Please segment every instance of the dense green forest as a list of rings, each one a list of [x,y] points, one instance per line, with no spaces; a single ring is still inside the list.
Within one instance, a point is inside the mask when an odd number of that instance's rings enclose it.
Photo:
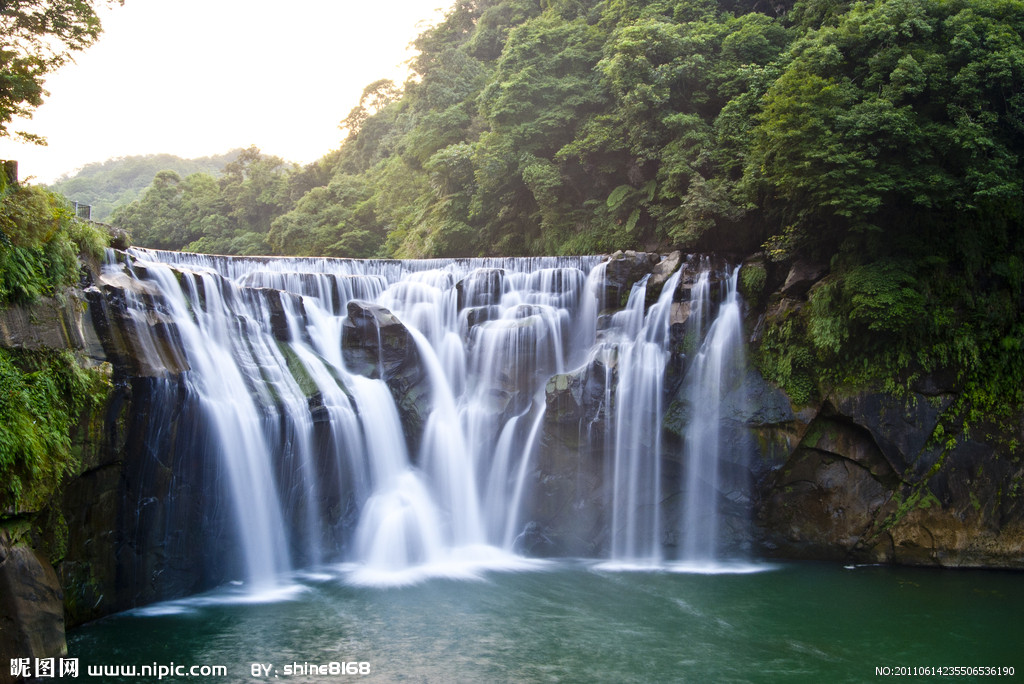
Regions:
[[[96,221],[105,221],[116,207],[126,205],[139,198],[144,190],[149,187],[158,171],[171,170],[181,175],[201,173],[217,176],[223,171],[224,166],[237,158],[241,150],[233,150],[225,154],[192,159],[185,159],[169,154],[158,154],[129,156],[88,164],[72,174],[66,174],[50,185],[50,189],[63,195],[71,200],[91,205],[91,218]]]
[[[138,243],[180,248],[197,240],[228,251],[345,256],[448,256],[593,252],[675,246],[751,250],[768,241],[774,255],[803,254],[829,258],[849,239],[872,243],[871,236],[894,230],[920,237],[922,223],[944,231],[1019,219],[1021,198],[1022,10],[1021,2],[884,0],[872,3],[667,0],[648,2],[561,0],[482,0],[456,3],[445,20],[417,38],[412,78],[401,88],[386,80],[367,86],[360,105],[341,122],[349,134],[339,150],[303,170],[252,149],[220,179],[163,174],[139,204],[118,214],[115,223],[132,229]],[[183,226],[174,240],[152,221],[176,221]]]
[[[282,218],[285,211],[315,187],[326,184],[330,177],[324,161],[302,168],[276,157],[261,154],[255,147],[231,153],[232,159],[225,164],[220,174],[194,173],[184,176],[173,168],[158,171],[140,200],[115,209],[110,222],[131,232],[133,243],[151,247],[213,253],[253,255],[271,253],[267,241],[273,222]]]

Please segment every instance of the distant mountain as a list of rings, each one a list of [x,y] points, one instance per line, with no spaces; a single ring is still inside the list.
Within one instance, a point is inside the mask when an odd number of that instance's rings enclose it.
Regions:
[[[139,197],[143,190],[149,186],[158,172],[164,170],[173,170],[183,177],[193,173],[201,172],[219,176],[226,164],[237,159],[241,150],[236,149],[220,155],[191,159],[185,159],[169,154],[156,154],[121,157],[85,165],[73,175],[64,175],[48,187],[76,202],[92,205],[92,220],[104,221],[116,207],[128,204]]]

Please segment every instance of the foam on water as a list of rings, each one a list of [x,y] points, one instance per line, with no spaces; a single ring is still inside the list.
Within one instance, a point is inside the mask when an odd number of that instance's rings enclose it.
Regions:
[[[410,586],[437,579],[470,580],[482,581],[488,572],[518,572],[539,570],[549,566],[551,562],[538,559],[529,559],[506,551],[497,547],[483,545],[450,548],[443,557],[426,563],[393,570],[384,570],[360,564],[345,564],[338,566],[344,582],[353,586],[380,588]]]
[[[310,589],[305,584],[289,581],[282,576],[279,583],[270,588],[253,588],[242,582],[233,582],[206,593],[185,598],[162,602],[127,611],[132,614],[149,617],[154,617],[192,613],[203,607],[225,605],[250,605],[278,603],[297,599]]]
[[[684,574],[719,575],[741,575],[775,571],[782,566],[769,563],[755,563],[740,561],[679,561],[665,564],[664,569],[669,572]]]

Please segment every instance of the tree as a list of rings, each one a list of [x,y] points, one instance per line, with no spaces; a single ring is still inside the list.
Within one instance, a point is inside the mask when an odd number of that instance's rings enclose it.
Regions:
[[[559,151],[572,141],[581,122],[608,106],[607,96],[593,71],[601,56],[604,33],[581,18],[567,20],[552,8],[512,29],[489,82],[478,98],[480,112],[490,130],[482,134],[474,152],[474,192],[469,215],[470,222],[479,225],[485,243],[480,252],[518,254],[556,251],[578,221],[573,208],[583,204],[578,187],[562,176],[554,160]]]
[[[112,223],[130,234],[134,243],[142,246],[163,249],[178,249],[190,239],[182,231],[184,224],[181,214],[182,179],[179,174],[172,170],[164,170],[157,173],[152,183],[139,199],[115,211],[112,217]]]
[[[342,121],[340,128],[346,131],[348,136],[356,136],[366,119],[385,108],[389,104],[399,98],[401,92],[391,79],[381,79],[366,86],[361,96],[359,104],[351,110],[347,117]]]
[[[362,178],[339,174],[328,185],[315,188],[306,194],[291,211],[278,217],[267,237],[267,241],[276,252],[297,255],[363,258],[376,256],[384,237],[383,232],[376,225],[369,189]]]
[[[72,53],[87,48],[97,39],[102,29],[94,0],[5,0],[0,6],[0,137],[13,137],[38,144],[45,144],[45,139],[38,135],[19,131],[11,132],[8,126],[15,117],[29,117],[34,109],[40,105],[46,92],[43,87],[43,78],[72,59]]]
[[[221,195],[230,207],[230,217],[236,221],[240,229],[261,234],[269,232],[273,219],[291,209],[292,203],[288,181],[288,175],[297,169],[279,157],[264,155],[254,145],[241,152],[236,160],[227,164],[219,181]]]
[[[183,178],[196,173],[210,174],[215,177],[221,174],[226,164],[237,158],[241,151],[237,149],[221,155],[191,159],[185,159],[168,154],[137,155],[110,159],[106,161],[87,164],[72,175],[66,175],[49,185],[50,189],[71,199],[92,205],[92,220],[104,221],[118,208],[129,204],[140,197],[160,170],[173,170]]]
[[[946,416],[968,422],[1008,415],[1024,403],[1024,216],[1024,124],[1024,4],[1019,0],[881,0],[854,4],[837,15],[820,2],[798,3],[794,10],[806,27],[781,61],[750,132],[747,174],[770,218],[782,228],[767,245],[773,259],[809,258],[829,264],[830,274],[810,291],[808,305],[798,314],[768,324],[760,353],[766,376],[787,386],[794,378],[792,358],[806,358],[800,372],[816,373],[822,385],[878,383],[891,389],[907,388],[920,375],[941,369],[955,378],[960,395]]]

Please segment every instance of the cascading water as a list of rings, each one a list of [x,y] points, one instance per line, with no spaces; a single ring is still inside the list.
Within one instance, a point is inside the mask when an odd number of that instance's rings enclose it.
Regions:
[[[264,320],[264,311],[223,279],[203,271],[183,275],[180,285],[169,266],[149,263],[148,276],[158,285],[167,314],[174,323],[179,343],[175,354],[187,369],[183,374],[188,393],[199,403],[210,430],[209,439],[226,469],[228,486],[234,506],[248,580],[253,587],[272,587],[279,575],[290,568],[284,521],[274,483],[272,451],[275,445],[266,434],[280,415],[268,415],[257,401],[265,399],[269,384],[255,381],[263,368],[272,369],[280,365],[263,342],[260,323]],[[140,325],[141,348],[151,354],[161,346],[149,325]],[[146,359],[152,367],[167,367],[166,360]],[[228,313],[237,306],[248,314],[237,318]],[[129,307],[144,304],[142,299],[127,302]],[[257,500],[261,505],[246,505]]]
[[[596,361],[605,369],[604,404],[615,408],[604,425],[610,559],[651,566],[663,562],[662,417],[666,403],[665,372],[670,359],[670,316],[684,271],[677,270],[645,313],[648,279],[635,283],[624,311],[599,317],[599,295],[605,272],[600,257],[424,261],[371,261],[213,257],[132,249],[125,268],[111,263],[105,277],[124,286],[127,272],[136,281],[123,289],[137,353],[149,367],[181,375],[220,464],[224,491],[229,495],[248,585],[266,588],[290,568],[349,560],[357,582],[404,582],[424,567],[450,574],[453,563],[481,567],[508,563],[531,513],[530,496],[545,420],[545,387],[550,377]],[[739,315],[733,286],[688,377],[692,405],[707,408],[715,391],[694,388],[721,381],[724,366],[736,360]],[[712,477],[703,471],[686,476],[686,511],[707,509],[701,484]],[[712,430],[690,428],[685,458],[714,451]],[[715,550],[694,541],[716,533],[684,535],[684,557],[704,558]],[[693,424],[716,421],[714,414],[697,412]],[[701,271],[694,293],[706,289],[707,275]],[[708,309],[695,301],[699,319]]]
[[[720,532],[720,462],[723,454],[721,409],[726,392],[736,386],[744,367],[741,311],[737,293],[738,267],[726,282],[724,297],[717,316],[711,325],[684,381],[692,413],[684,444],[685,482],[683,511],[680,530],[681,548],[680,560],[691,565],[712,565],[719,557],[718,548]],[[695,291],[702,311],[709,306],[709,288],[706,276]],[[693,318],[699,325],[700,315]]]
[[[661,441],[663,406],[663,381],[669,353],[666,349],[668,335],[670,306],[681,272],[677,271],[664,286],[658,301],[645,316],[643,306],[646,296],[646,277],[634,285],[624,311],[614,315],[622,321],[619,333],[602,349],[607,369],[613,368],[612,357],[617,356],[618,371],[615,398],[614,437],[608,443],[614,447],[608,460],[612,468],[612,499],[611,556],[613,561],[657,565],[662,559],[661,511]]]

